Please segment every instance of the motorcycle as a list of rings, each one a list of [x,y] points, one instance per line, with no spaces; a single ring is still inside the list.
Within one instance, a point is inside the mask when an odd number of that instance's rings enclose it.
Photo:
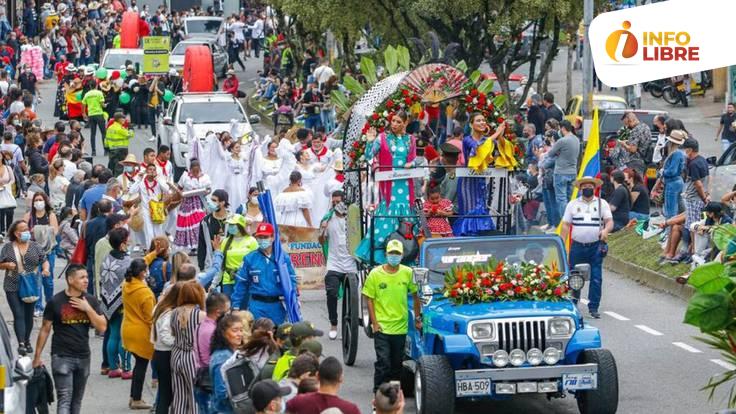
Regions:
[[[663,98],[668,104],[675,105],[682,103],[684,107],[688,107],[688,96],[705,96],[706,88],[705,78],[703,78],[703,82],[701,83],[696,82],[693,78],[687,77],[677,77],[672,79],[671,83],[663,89]],[[685,81],[689,82],[690,90],[687,92]]]
[[[654,98],[662,98],[663,94],[663,90],[669,82],[669,80],[665,79],[653,80],[655,81],[646,82],[642,85],[642,89],[649,92]]]

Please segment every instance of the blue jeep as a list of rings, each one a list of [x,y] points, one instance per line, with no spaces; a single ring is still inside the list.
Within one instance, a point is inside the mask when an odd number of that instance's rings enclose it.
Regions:
[[[457,264],[486,262],[490,255],[509,264],[535,259],[545,264],[558,263],[570,288],[580,291],[589,271],[586,264],[570,271],[567,267],[566,255],[561,240],[555,236],[501,236],[497,237],[429,239],[422,245],[419,266],[413,272],[423,304],[423,331],[418,333],[411,323],[407,342],[402,385],[405,395],[415,394],[417,414],[453,414],[455,409],[455,399],[503,399],[530,394],[544,394],[551,398],[574,394],[582,414],[616,413],[618,401],[618,383],[616,363],[610,351],[602,349],[599,330],[586,324],[572,299],[554,302],[536,301],[515,301],[454,305],[441,294],[445,272]]]

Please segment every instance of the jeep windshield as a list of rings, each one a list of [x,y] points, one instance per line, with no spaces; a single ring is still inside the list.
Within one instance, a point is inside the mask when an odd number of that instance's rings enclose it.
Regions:
[[[188,118],[192,118],[194,124],[217,124],[228,123],[233,119],[240,123],[246,122],[246,117],[240,106],[234,102],[192,102],[182,104],[179,113],[179,123],[184,123]]]
[[[123,68],[127,66],[127,64],[138,65],[142,68],[142,63],[143,55],[134,53],[112,53],[112,52],[105,55],[104,60],[102,63],[102,67],[109,69],[115,70]]]
[[[550,266],[555,265],[560,269],[565,269],[560,245],[554,239],[534,238],[490,238],[488,239],[475,239],[464,241],[460,239],[428,243],[423,252],[422,266],[430,269],[430,284],[440,285],[444,283],[444,273],[454,266],[465,264],[480,264],[485,263],[491,258],[513,264],[532,261]]]

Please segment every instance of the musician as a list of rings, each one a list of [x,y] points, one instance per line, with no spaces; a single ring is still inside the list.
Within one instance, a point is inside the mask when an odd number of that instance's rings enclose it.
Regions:
[[[129,194],[140,197],[141,214],[143,221],[143,233],[144,235],[143,246],[149,246],[154,237],[165,235],[164,224],[166,221],[166,214],[163,218],[160,215],[159,203],[163,203],[165,197],[168,197],[173,192],[169,185],[163,177],[159,177],[157,173],[157,167],[153,164],[147,164],[143,179],[133,184],[129,190]],[[155,213],[152,217],[152,207]]]

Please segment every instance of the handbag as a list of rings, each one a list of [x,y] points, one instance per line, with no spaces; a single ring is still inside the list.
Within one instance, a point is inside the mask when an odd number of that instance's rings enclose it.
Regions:
[[[149,208],[151,219],[154,224],[163,224],[166,220],[166,210],[165,203],[159,199],[160,200],[153,200],[153,199],[149,201]]]
[[[80,236],[77,244],[69,260],[70,263],[75,264],[81,265],[85,265],[87,260],[87,249],[85,233],[86,233],[86,225],[83,230],[80,232]]]
[[[23,258],[17,245],[13,245],[17,264],[17,272],[19,279],[19,296],[24,303],[34,303],[39,300],[39,285],[35,273],[26,273],[23,264]]]

